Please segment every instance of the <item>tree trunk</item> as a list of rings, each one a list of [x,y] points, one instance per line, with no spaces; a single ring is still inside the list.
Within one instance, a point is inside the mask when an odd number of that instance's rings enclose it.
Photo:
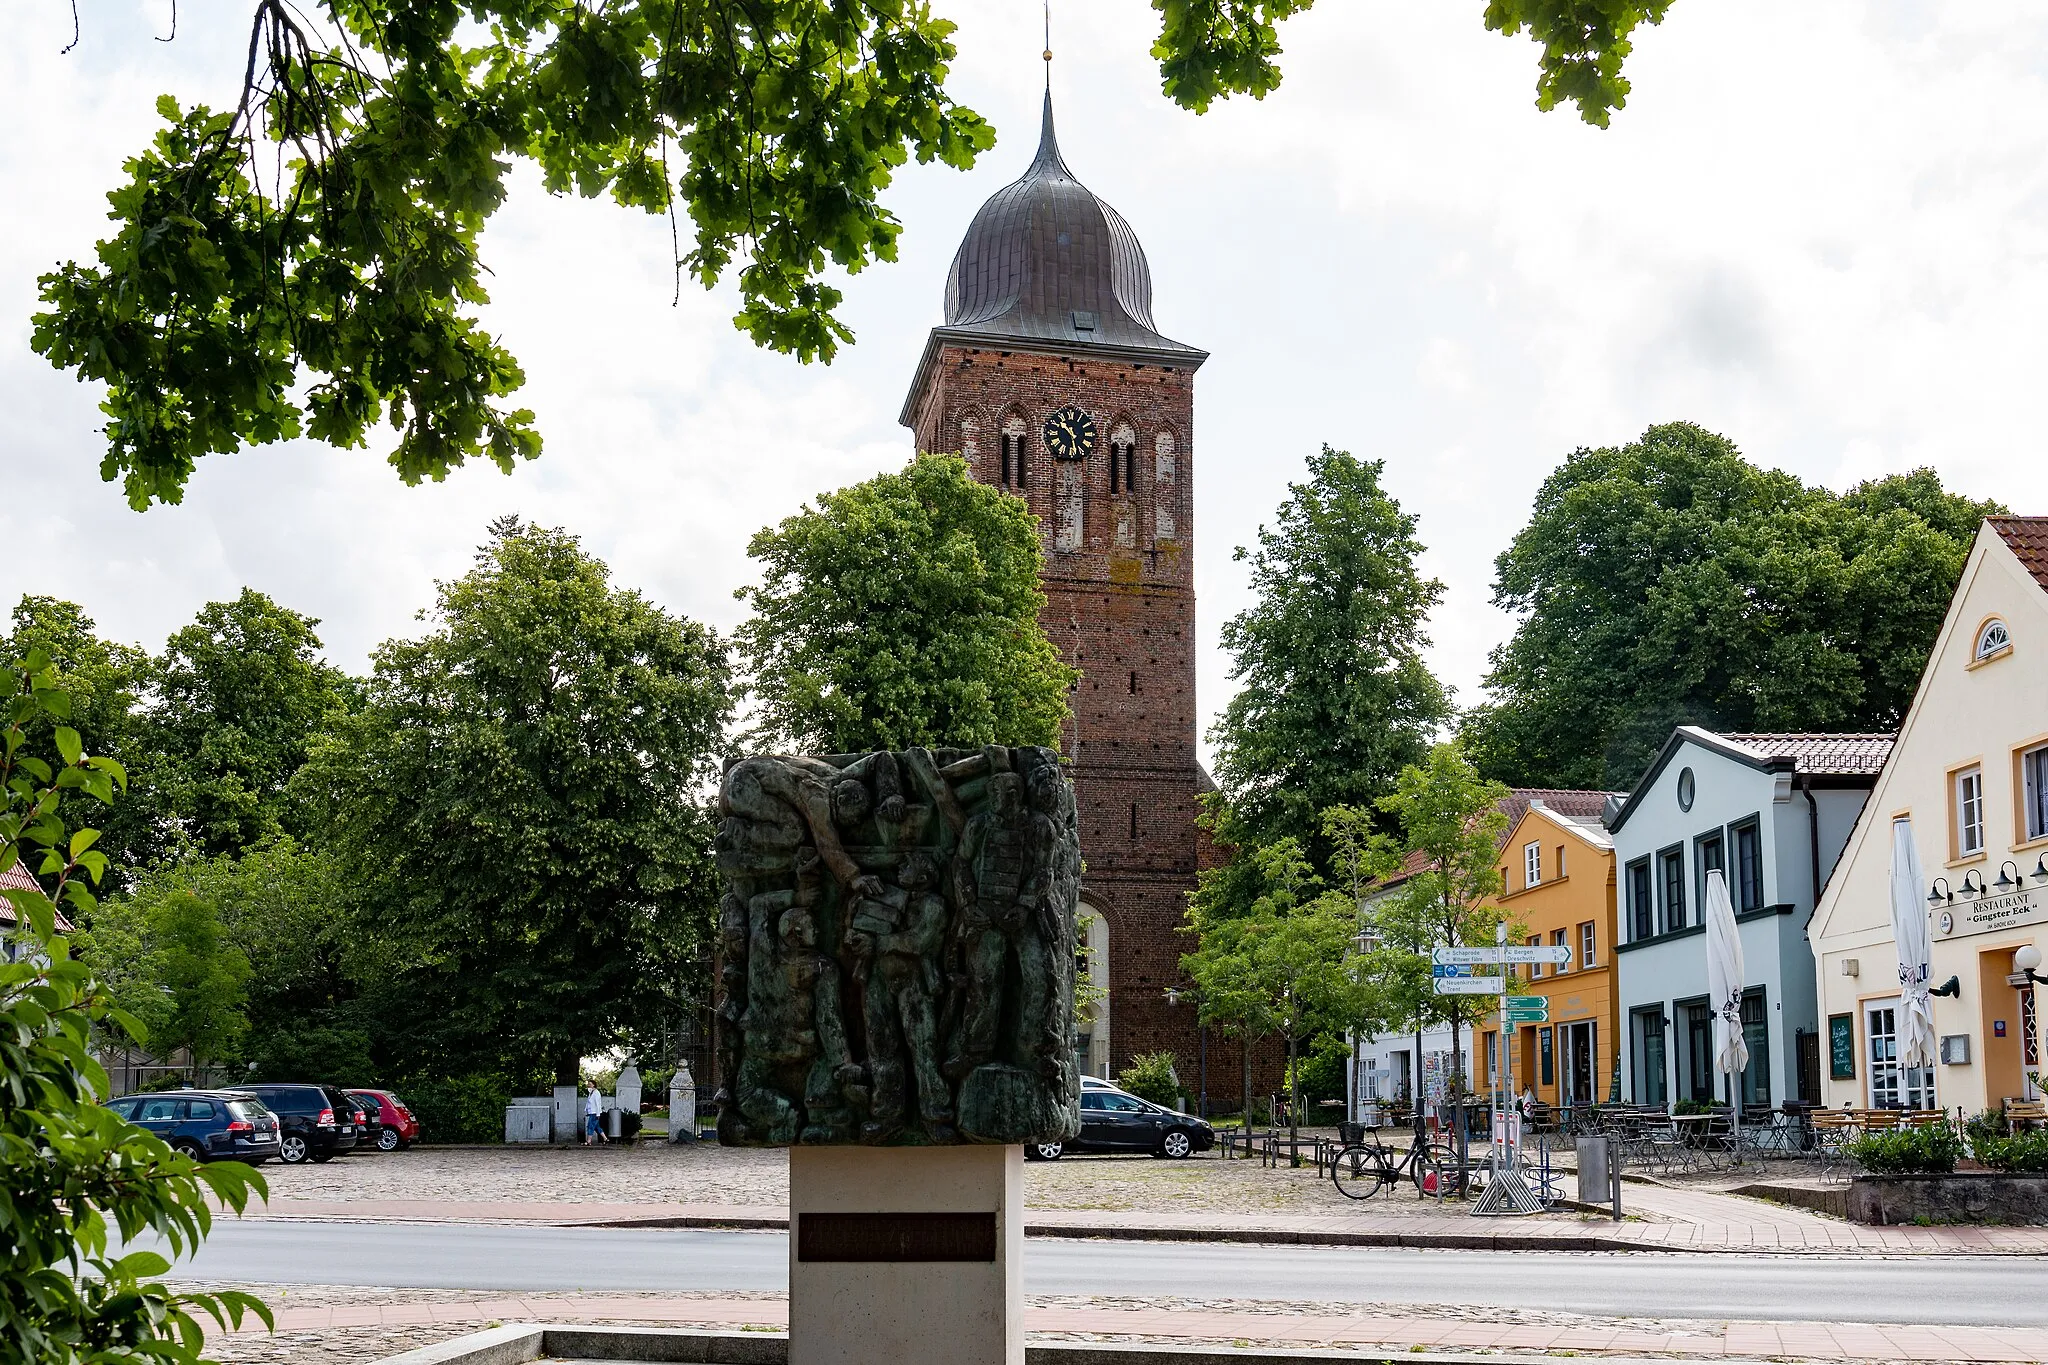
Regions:
[[[1290,1157],[1298,1156],[1298,1133],[1300,1110],[1300,1090],[1296,1055],[1297,1049],[1297,1029],[1291,1020],[1287,1032],[1287,1073],[1290,1108]]]
[[[580,1056],[572,1052],[557,1057],[555,1064],[555,1085],[560,1086],[581,1086],[580,1069]]]

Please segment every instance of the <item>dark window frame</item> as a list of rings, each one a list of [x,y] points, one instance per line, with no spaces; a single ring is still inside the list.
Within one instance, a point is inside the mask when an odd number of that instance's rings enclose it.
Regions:
[[[1663,1105],[1669,1103],[1670,1083],[1669,1031],[1665,1023],[1665,1007],[1661,1002],[1632,1008],[1630,1012],[1630,1044],[1634,1063],[1632,1093],[1635,1103]],[[1652,1036],[1657,1039],[1659,1055],[1655,1069],[1650,1066],[1649,1043]]]
[[[1693,869],[1695,903],[1704,909],[1706,897],[1706,876],[1709,869],[1707,855],[1709,847],[1713,849],[1718,860],[1718,868],[1723,874],[1725,880],[1728,876],[1728,832],[1725,826],[1717,826],[1693,836]]]
[[[1657,851],[1655,864],[1661,929],[1665,933],[1674,933],[1690,926],[1690,908],[1686,902],[1686,845],[1681,841]],[[1677,875],[1674,880],[1671,870],[1675,865]],[[1675,890],[1676,915],[1673,904]]]
[[[1734,877],[1730,888],[1736,914],[1749,913],[1763,909],[1765,903],[1760,812],[1727,825],[1728,843],[1733,853]],[[1749,845],[1745,851],[1745,835]],[[1745,860],[1745,852],[1752,856]]]
[[[1641,941],[1655,936],[1656,917],[1655,890],[1651,857],[1647,855],[1626,865],[1629,922],[1631,941]],[[1641,875],[1640,886],[1636,879],[1639,871]]]

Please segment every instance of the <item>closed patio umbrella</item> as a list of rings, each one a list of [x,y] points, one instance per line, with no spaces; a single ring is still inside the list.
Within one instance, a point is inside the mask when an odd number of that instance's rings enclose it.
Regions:
[[[1706,874],[1705,920],[1709,1003],[1713,1013],[1715,1071],[1730,1077],[1741,1075],[1749,1059],[1741,1021],[1741,1003],[1745,985],[1745,962],[1733,909],[1723,873],[1716,868]],[[1731,1104],[1738,1123],[1740,1116],[1739,1093]]]
[[[1902,1070],[1933,1068],[1937,1044],[1929,988],[1931,952],[1926,907],[1921,891],[1921,871],[1909,819],[1894,820],[1891,890],[1891,909],[1897,954],[1902,1010],[1899,1059]]]

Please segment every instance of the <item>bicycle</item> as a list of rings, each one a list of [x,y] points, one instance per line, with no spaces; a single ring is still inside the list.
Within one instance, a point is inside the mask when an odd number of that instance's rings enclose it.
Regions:
[[[1430,1141],[1417,1142],[1400,1151],[1373,1140],[1349,1145],[1340,1150],[1330,1162],[1330,1177],[1337,1191],[1352,1199],[1370,1199],[1382,1189],[1410,1180],[1423,1197],[1434,1196],[1442,1182],[1453,1177],[1458,1165],[1455,1152],[1443,1144]]]

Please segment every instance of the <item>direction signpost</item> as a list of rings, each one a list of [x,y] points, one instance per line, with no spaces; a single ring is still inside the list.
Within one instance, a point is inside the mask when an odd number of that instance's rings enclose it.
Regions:
[[[1569,963],[1573,952],[1565,945],[1507,946],[1506,927],[1501,925],[1494,946],[1444,946],[1432,950],[1432,989],[1439,995],[1499,995],[1500,1063],[1490,1081],[1493,1112],[1491,1178],[1473,1214],[1541,1212],[1542,1204],[1521,1176],[1519,1142],[1506,1131],[1505,1113],[1512,1100],[1512,1056],[1508,1041],[1516,1025],[1548,1023],[1548,996],[1511,994],[1516,977],[1511,968],[1524,965]]]

